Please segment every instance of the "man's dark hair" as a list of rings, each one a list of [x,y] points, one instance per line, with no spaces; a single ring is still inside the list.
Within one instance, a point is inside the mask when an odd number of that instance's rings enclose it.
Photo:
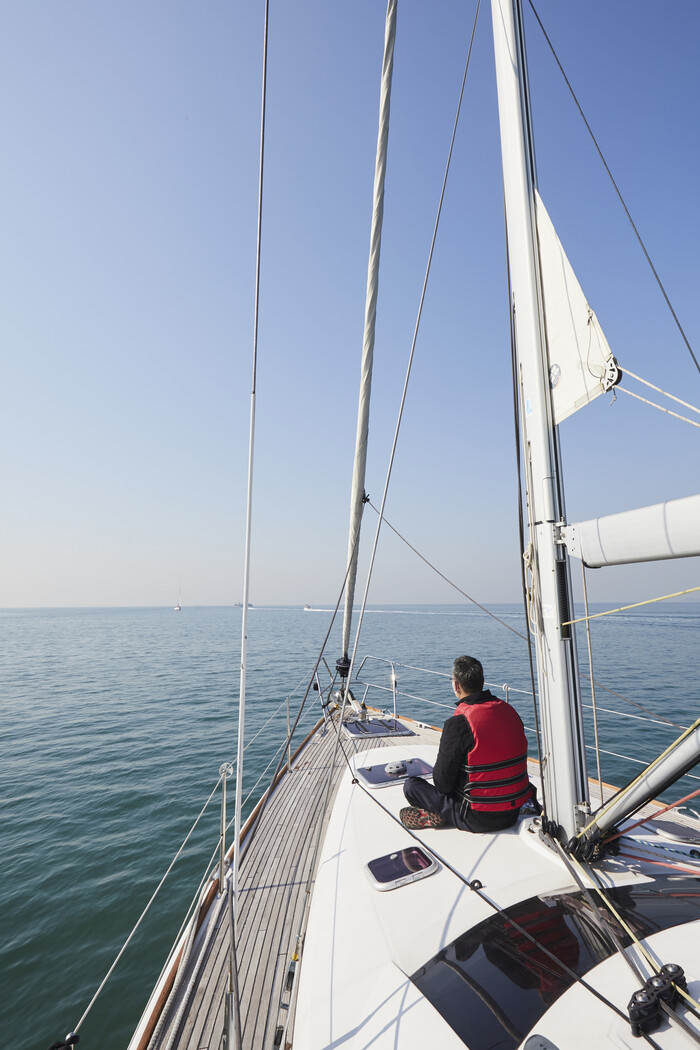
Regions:
[[[461,688],[466,693],[482,692],[484,683],[484,676],[482,664],[475,658],[465,655],[455,659],[452,671],[452,678]]]

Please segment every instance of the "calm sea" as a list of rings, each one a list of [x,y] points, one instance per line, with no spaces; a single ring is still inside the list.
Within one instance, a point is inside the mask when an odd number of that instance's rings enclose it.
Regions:
[[[0,796],[3,800],[0,961],[0,1028],[15,1049],[44,1048],[74,1028],[217,780],[219,764],[235,757],[241,608],[184,608],[180,614],[168,609],[49,610],[1,611],[0,677],[5,711]],[[375,706],[392,705],[390,659],[395,663],[400,709],[439,725],[451,711],[449,681],[424,674],[421,668],[449,671],[453,657],[466,651],[482,659],[488,682],[502,692],[505,683],[527,726],[533,724],[526,645],[519,637],[472,606],[378,607],[367,612],[360,651],[370,656],[362,675],[375,686],[366,699]],[[700,606],[686,604],[638,610],[593,621],[594,678],[610,689],[686,725],[697,716]],[[81,1048],[124,1049],[218,839],[218,798],[210,806],[147,917],[81,1029]],[[330,611],[294,608],[252,608],[249,615],[248,718],[245,785],[247,811],[264,786],[285,720],[285,697],[307,679],[330,621]],[[676,735],[661,725],[601,712],[599,719],[603,750],[603,779],[622,784],[640,767],[617,755],[649,760]],[[598,707],[632,716],[642,713],[599,687]],[[525,633],[521,608],[502,605],[493,610],[511,629]],[[448,707],[420,707],[403,694],[425,696]],[[331,667],[339,655],[336,630],[326,653]],[[588,673],[585,636],[578,635],[582,669]],[[700,785],[686,778],[675,797]],[[307,725],[319,715],[316,707],[304,718]]]

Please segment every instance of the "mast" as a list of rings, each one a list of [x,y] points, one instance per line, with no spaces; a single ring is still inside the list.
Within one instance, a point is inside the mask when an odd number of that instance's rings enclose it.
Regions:
[[[532,583],[529,598],[536,643],[537,676],[543,738],[543,785],[548,818],[558,826],[557,835],[567,842],[580,826],[588,799],[575,637],[571,628],[560,626],[573,618],[570,575],[567,555],[559,534],[565,519],[558,437],[553,421],[543,294],[536,220],[536,177],[521,4],[519,0],[492,0],[492,8],[507,234],[521,419],[522,449],[526,479]]]

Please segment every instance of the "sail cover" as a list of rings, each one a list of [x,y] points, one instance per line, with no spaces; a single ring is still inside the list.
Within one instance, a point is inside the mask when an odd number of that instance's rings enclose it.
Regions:
[[[558,424],[620,381],[621,374],[597,319],[589,306],[540,197],[536,193],[537,223],[550,368],[554,421]]]

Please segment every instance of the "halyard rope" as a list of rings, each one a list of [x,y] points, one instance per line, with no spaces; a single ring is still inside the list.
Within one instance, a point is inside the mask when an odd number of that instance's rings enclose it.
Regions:
[[[606,844],[624,836],[628,835],[630,831],[636,828],[656,819],[663,814],[683,804],[700,795],[700,788],[689,794],[667,805],[618,832],[604,839],[604,843]]]
[[[641,402],[657,409],[667,414],[696,428],[700,428],[700,423],[683,416],[677,413],[635,393],[622,386],[614,388]]]
[[[628,368],[624,368],[624,375],[629,377],[656,391],[666,397],[687,408],[696,413],[700,414],[700,408],[696,407],[689,403],[684,401],[632,372]]]

